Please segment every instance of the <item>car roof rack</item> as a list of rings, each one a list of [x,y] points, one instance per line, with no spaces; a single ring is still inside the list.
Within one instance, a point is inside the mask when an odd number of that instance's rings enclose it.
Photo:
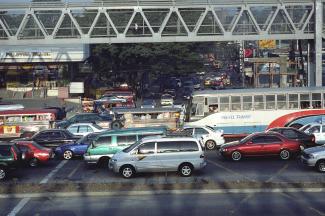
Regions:
[[[185,130],[178,131],[168,130],[166,134],[166,137],[192,137],[192,134],[188,131],[183,131]]]

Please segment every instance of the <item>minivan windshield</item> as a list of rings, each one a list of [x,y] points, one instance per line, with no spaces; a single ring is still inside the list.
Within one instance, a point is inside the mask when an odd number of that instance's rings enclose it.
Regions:
[[[137,141],[128,147],[122,150],[123,152],[128,153],[132,150],[139,144],[140,144],[141,140],[139,140]]]

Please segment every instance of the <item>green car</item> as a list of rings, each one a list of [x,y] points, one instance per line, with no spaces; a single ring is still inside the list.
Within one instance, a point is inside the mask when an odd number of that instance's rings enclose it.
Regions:
[[[16,145],[17,144],[5,142],[0,142],[0,181],[6,178],[9,171],[18,167],[21,162],[22,158],[22,153],[21,153]]]
[[[129,146],[135,142],[143,138],[143,137],[161,135],[167,135],[167,127],[144,127],[142,128],[130,128],[118,130],[113,130],[100,133],[93,141],[89,146],[85,154],[84,155],[84,159],[87,164],[108,164],[109,159],[116,153],[120,151]]]

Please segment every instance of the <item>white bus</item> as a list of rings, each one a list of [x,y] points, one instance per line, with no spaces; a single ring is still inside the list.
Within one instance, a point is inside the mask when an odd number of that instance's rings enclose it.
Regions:
[[[301,110],[316,109],[323,109],[325,106],[324,102],[325,98],[325,88],[319,87],[310,88],[303,87],[299,88],[265,88],[243,89],[211,90],[194,91],[192,101],[190,108],[190,121],[185,125],[193,125],[202,126],[206,125],[211,126],[217,129],[223,129],[225,134],[246,134],[259,131],[264,131],[269,124],[278,117]]]

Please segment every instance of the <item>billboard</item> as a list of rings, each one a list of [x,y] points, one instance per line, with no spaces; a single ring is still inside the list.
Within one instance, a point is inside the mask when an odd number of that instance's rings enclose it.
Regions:
[[[262,49],[275,49],[276,47],[276,40],[259,40],[258,45],[259,43],[259,48]]]

